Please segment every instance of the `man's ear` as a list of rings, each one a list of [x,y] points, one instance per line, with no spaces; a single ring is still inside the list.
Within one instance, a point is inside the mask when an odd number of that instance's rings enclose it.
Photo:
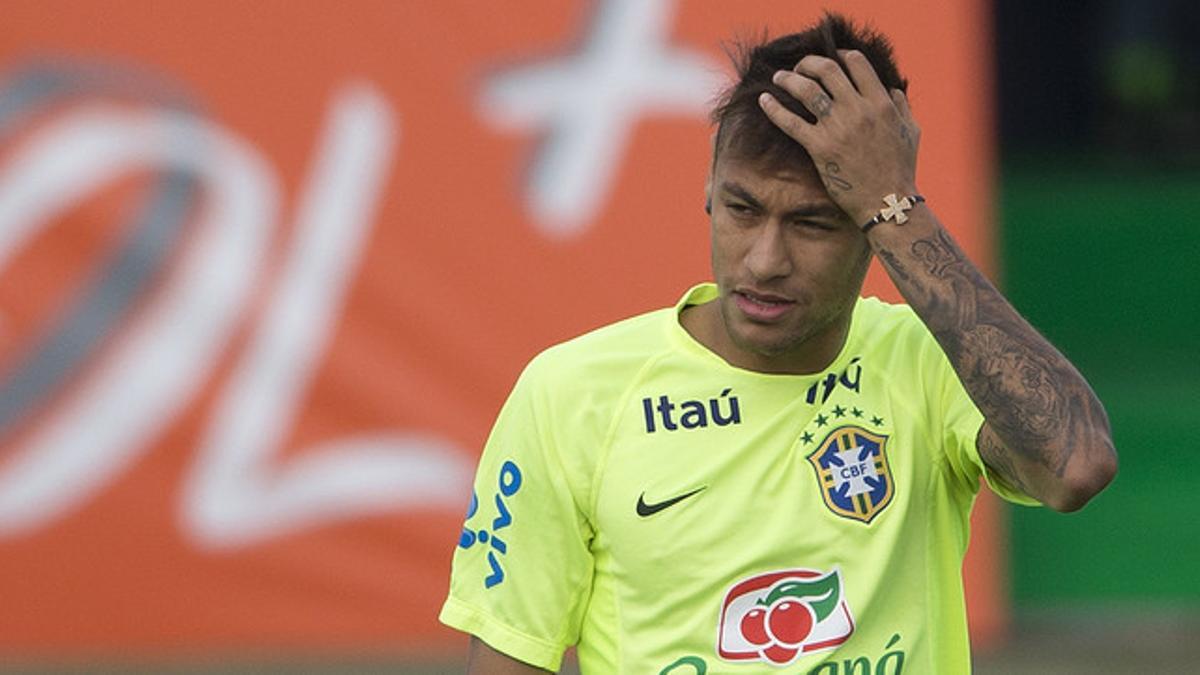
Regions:
[[[710,169],[706,178],[705,191],[705,212],[710,215],[712,214],[712,195],[713,173],[715,169],[717,130],[710,135],[710,148],[711,152]]]

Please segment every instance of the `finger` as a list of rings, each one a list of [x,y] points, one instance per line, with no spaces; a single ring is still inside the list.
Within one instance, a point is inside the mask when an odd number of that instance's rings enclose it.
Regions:
[[[902,117],[907,122],[914,122],[912,112],[905,93],[899,89],[892,89],[890,92],[890,98]]]
[[[771,121],[787,135],[806,147],[815,126],[784,107],[772,94],[765,92],[758,99],[760,106]]]
[[[793,70],[798,73],[818,80],[835,100],[850,100],[858,94],[842,67],[834,60],[820,55],[808,55],[801,59]]]
[[[920,130],[915,121],[905,93],[899,89],[892,89],[889,93],[894,106],[900,116],[900,135],[914,150],[919,144]]]
[[[862,52],[855,50],[838,50],[857,90],[862,96],[871,100],[879,101],[888,97],[888,93],[870,62]]]
[[[777,71],[773,76],[772,81],[802,104],[819,120],[829,115],[832,111],[833,101],[817,81],[806,76],[790,71]]]

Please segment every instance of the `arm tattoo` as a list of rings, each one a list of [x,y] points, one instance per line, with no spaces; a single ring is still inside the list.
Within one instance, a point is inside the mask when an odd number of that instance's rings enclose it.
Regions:
[[[1025,494],[1030,494],[1030,488],[1022,478],[1005,446],[988,425],[984,425],[980,429],[977,440],[977,445],[980,455],[984,462],[1007,481],[1013,487]]]
[[[898,276],[903,280],[912,282],[912,278],[897,256],[892,251],[885,249],[880,249],[877,254],[886,265]]]
[[[1016,487],[1029,494],[1027,477],[1018,472],[1018,465],[1038,465],[1061,479],[1072,455],[1087,440],[1090,429],[1108,429],[1107,417],[1088,385],[1061,354],[1035,332],[968,259],[945,231],[939,228],[931,236],[914,241],[909,251],[919,270],[906,268],[897,254],[882,247],[876,254],[907,287],[905,294],[943,348],[962,383],[988,422],[977,443],[983,460]]]
[[[1019,451],[1051,440],[1058,430],[1065,408],[1061,390],[1063,373],[1055,372],[1052,362],[1059,355],[1039,352],[1025,339],[1031,331],[1007,311],[1000,296],[966,258],[944,231],[938,231],[933,237],[912,243],[912,252],[924,265],[927,272],[937,279],[949,282],[954,292],[950,297],[932,297],[934,310],[928,317],[930,328],[942,345],[964,384],[991,424],[1008,444]],[[1070,455],[1061,451],[1058,456],[1029,457],[1060,474]]]

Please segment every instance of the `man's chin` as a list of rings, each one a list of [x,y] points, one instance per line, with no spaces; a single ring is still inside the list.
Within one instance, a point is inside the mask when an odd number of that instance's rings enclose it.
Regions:
[[[780,326],[765,326],[747,322],[748,325],[735,327],[730,330],[730,335],[735,345],[742,350],[766,358],[777,358],[791,353],[803,342],[802,338],[793,332],[789,332]]]
[[[782,322],[760,322],[744,315],[732,301],[728,301],[722,308],[722,318],[725,324],[725,329],[735,346],[741,350],[768,357],[788,352],[803,340],[794,328]]]

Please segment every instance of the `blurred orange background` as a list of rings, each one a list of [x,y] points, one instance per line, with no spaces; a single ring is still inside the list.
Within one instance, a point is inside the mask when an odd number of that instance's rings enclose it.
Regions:
[[[707,110],[728,72],[722,42],[804,28],[826,7],[870,21],[893,38],[923,137],[921,187],[972,258],[991,268],[991,66],[987,7],[981,2],[748,2],[644,1],[485,3],[447,2],[12,2],[0,30],[0,427],[0,650],[34,659],[258,651],[369,651],[436,656],[460,649],[463,639],[435,623],[469,492],[468,480],[493,418],[524,363],[542,348],[602,324],[673,302],[684,288],[709,276],[703,189],[709,158]],[[999,637],[1006,623],[1004,537],[994,499],[984,496],[977,507],[967,571],[969,608],[977,645]],[[896,300],[896,293],[876,266],[865,292]]]

